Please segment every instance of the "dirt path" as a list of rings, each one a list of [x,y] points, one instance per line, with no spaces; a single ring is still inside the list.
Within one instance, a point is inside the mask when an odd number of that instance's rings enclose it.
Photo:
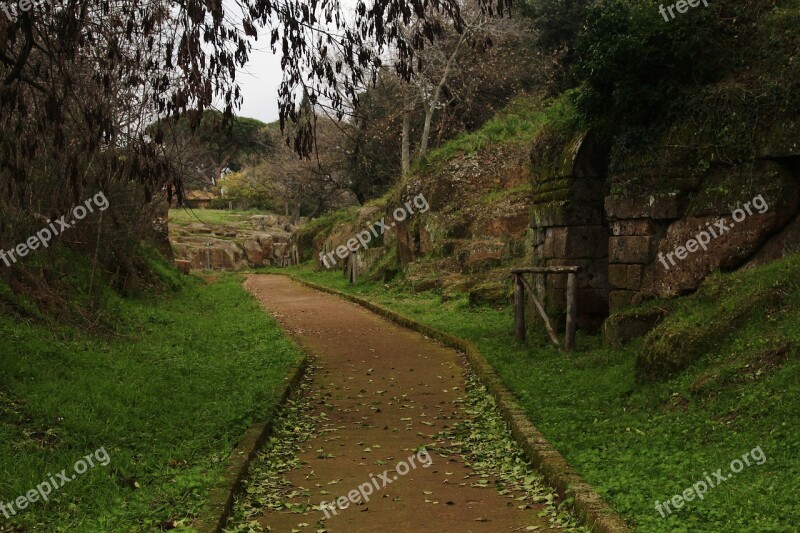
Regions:
[[[501,494],[496,488],[494,476],[480,476],[465,463],[461,455],[442,456],[431,450],[427,456],[419,447],[431,445],[433,435],[450,429],[465,417],[465,376],[460,355],[418,334],[400,327],[356,305],[292,282],[284,276],[250,276],[245,285],[315,359],[310,408],[317,414],[323,412],[322,425],[303,446],[299,457],[301,466],[283,474],[295,488],[287,497],[307,512],[267,511],[257,520],[265,530],[277,532],[308,531],[351,532],[395,531],[494,532],[551,530],[548,518],[538,516],[546,505],[515,499],[518,493]],[[345,496],[371,482],[373,490],[368,503],[359,497],[346,508],[328,512],[328,519],[319,504]],[[414,467],[410,467],[410,456],[415,455]]]

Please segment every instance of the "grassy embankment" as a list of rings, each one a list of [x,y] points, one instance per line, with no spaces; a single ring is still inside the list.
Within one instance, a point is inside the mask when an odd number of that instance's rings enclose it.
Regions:
[[[800,255],[750,272],[712,276],[698,294],[679,300],[673,313],[649,342],[663,350],[664,341],[686,342],[687,335],[705,342],[706,354],[686,370],[659,382],[642,382],[635,379],[635,360],[645,349],[644,340],[616,350],[601,346],[599,339],[579,335],[577,352],[569,356],[552,348],[540,330],[525,345],[514,340],[512,308],[470,307],[465,299],[444,301],[435,293],[414,294],[400,283],[386,284],[362,282],[350,288],[339,272],[314,272],[309,266],[293,270],[299,277],[361,296],[444,331],[475,342],[519,400],[533,422],[565,457],[610,503],[641,531],[789,531],[800,522],[798,499],[800,439],[800,367],[796,352],[800,341]],[[750,466],[726,481],[664,518],[655,510],[655,502],[668,500],[720,468],[730,474],[729,463],[760,445],[767,459],[764,464]],[[758,306],[759,299],[769,294],[783,302],[781,306]],[[740,319],[728,321],[733,311]],[[751,302],[743,314],[743,302]]]
[[[8,520],[0,514],[0,531],[59,531],[82,532],[153,531],[182,528],[201,507],[210,487],[220,479],[221,469],[238,439],[278,401],[287,377],[301,358],[273,321],[242,288],[240,277],[225,274],[209,284],[196,279],[178,280],[173,272],[162,267],[162,275],[171,276],[172,292],[123,300],[109,290],[102,296],[101,322],[112,326],[94,334],[41,315],[0,285],[0,420],[0,502],[13,501],[63,469],[72,474],[74,462],[104,446],[111,463],[91,469],[51,494],[49,502],[38,501]],[[77,293],[85,291],[87,276],[74,275]],[[80,313],[80,296],[66,304]],[[24,311],[12,319],[11,309]]]

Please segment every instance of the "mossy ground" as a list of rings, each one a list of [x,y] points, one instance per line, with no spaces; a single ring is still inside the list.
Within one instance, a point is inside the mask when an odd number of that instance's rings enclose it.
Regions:
[[[797,275],[800,270],[800,255],[795,255],[756,269],[731,275],[714,274],[705,281],[698,292],[679,301],[664,322],[647,336],[644,348],[636,363],[640,378],[658,379],[673,375],[690,366],[694,372],[709,372],[742,373],[744,377],[751,373],[748,368],[751,364],[757,366],[770,362],[769,367],[782,362],[800,347],[800,329],[797,324],[797,310],[800,305],[800,282]]]

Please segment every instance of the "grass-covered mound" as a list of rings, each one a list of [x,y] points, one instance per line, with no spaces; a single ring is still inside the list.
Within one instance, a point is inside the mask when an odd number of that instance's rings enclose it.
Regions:
[[[693,370],[719,375],[725,375],[736,380],[745,379],[751,374],[764,371],[783,362],[787,355],[800,344],[800,326],[793,310],[800,309],[800,255],[795,255],[760,268],[728,275],[715,274],[706,279],[698,292],[682,300],[666,319],[647,336],[643,352],[637,359],[636,370],[642,379],[656,379],[674,375],[692,365],[697,367]]]
[[[704,360],[667,380],[653,383],[636,381],[635,363],[645,344],[640,340],[618,350],[602,346],[598,338],[579,335],[577,352],[568,355],[551,348],[543,331],[534,331],[526,345],[515,341],[512,308],[471,307],[466,298],[444,300],[436,293],[415,294],[399,282],[391,285],[362,283],[350,288],[339,273],[319,273],[305,268],[296,272],[302,277],[365,297],[431,326],[475,342],[519,400],[532,421],[567,459],[631,524],[646,532],[733,531],[779,532],[792,530],[800,520],[800,465],[796,460],[800,445],[800,367],[796,347],[800,308],[792,304],[792,291],[780,312],[756,304],[751,319],[728,325]],[[728,307],[762,292],[771,284],[777,293],[788,292],[787,281],[800,262],[797,256],[747,273],[716,276],[709,284],[723,299],[723,316],[715,316],[714,303],[697,296],[681,300],[669,323],[680,324],[683,336],[695,335],[692,324],[702,331],[711,320],[727,321]],[[696,498],[662,518],[655,506],[677,495],[720,468],[725,476],[731,462],[759,446],[767,461],[747,467],[704,495],[702,500]]]
[[[225,276],[206,282],[193,278],[182,280],[167,266],[152,265],[172,290],[124,299],[105,287],[95,311],[84,308],[88,277],[79,262],[65,268],[64,276],[74,281],[73,293],[58,318],[0,284],[0,450],[0,502],[12,502],[64,468],[69,476],[76,461],[102,447],[108,452],[110,463],[90,469],[50,495],[48,502],[37,501],[8,519],[0,514],[0,531],[159,531],[188,523],[201,506],[211,486],[219,479],[222,468],[237,440],[278,401],[288,375],[298,364],[300,355],[285,338],[275,323],[243,289],[239,277]],[[80,316],[93,317],[94,327]]]
[[[539,94],[526,94],[522,93],[513,99],[491,119],[486,122],[476,131],[462,133],[431,152],[426,159],[416,165],[415,172],[421,175],[430,175],[432,171],[438,171],[446,164],[458,156],[470,156],[495,145],[506,144],[522,145],[527,152],[531,142],[547,127],[551,129],[562,127],[572,128],[578,119],[576,110],[572,105],[568,95],[563,95],[558,98],[546,98]]]

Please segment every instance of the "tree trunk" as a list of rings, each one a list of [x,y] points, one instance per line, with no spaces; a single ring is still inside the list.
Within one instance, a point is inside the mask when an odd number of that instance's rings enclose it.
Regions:
[[[433,117],[441,97],[441,93],[448,80],[454,64],[458,57],[460,49],[466,38],[466,32],[462,36],[448,60],[439,82],[435,89],[431,100],[427,103],[425,121],[424,127],[420,144],[419,157],[420,159],[424,158],[427,154],[429,146],[429,139]]]
[[[212,161],[213,166],[214,170],[214,175],[212,178],[212,186],[216,186],[219,182],[222,176],[223,172],[230,162],[230,157],[226,156],[221,163],[217,164],[218,163]]]
[[[420,144],[419,155],[420,160],[427,155],[431,126],[433,117],[439,97],[439,87],[437,87],[432,100],[426,107],[425,112],[425,121]]]
[[[411,158],[410,151],[410,136],[412,108],[408,103],[405,107],[403,114],[402,133],[402,158],[401,169],[404,176],[410,171]]]

